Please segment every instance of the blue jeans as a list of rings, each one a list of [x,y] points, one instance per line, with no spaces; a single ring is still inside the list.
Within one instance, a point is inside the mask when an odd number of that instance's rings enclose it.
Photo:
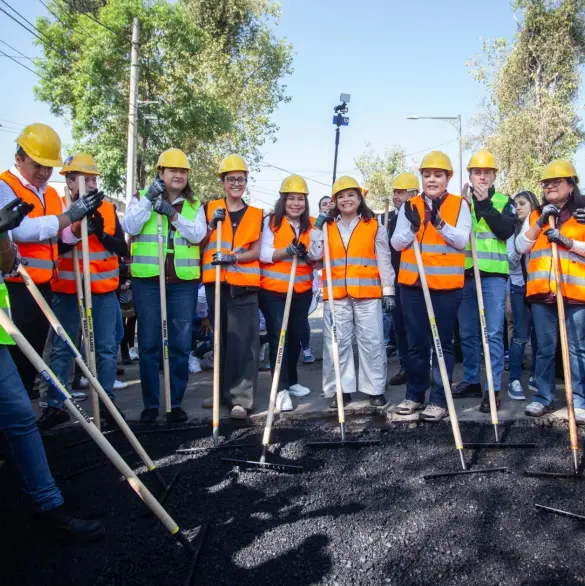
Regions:
[[[136,311],[138,327],[139,361],[144,409],[158,409],[160,404],[160,383],[159,374],[162,355],[162,344],[159,279],[133,278],[132,283],[133,297]],[[167,303],[168,345],[170,368],[171,408],[180,407],[187,386],[189,374],[188,361],[191,350],[192,326],[197,301],[198,281],[194,280],[170,284],[166,286]]]
[[[406,393],[406,399],[420,403],[424,402],[428,379],[431,351],[434,347],[422,288],[411,286],[400,286],[400,292],[404,323],[408,344],[407,367],[408,377]],[[449,377],[451,379],[454,365],[453,340],[455,324],[462,297],[462,289],[457,290],[441,291],[431,290],[431,298],[438,332]],[[429,399],[429,403],[446,408],[446,400],[436,354],[433,350],[432,359],[432,378]]]
[[[504,353],[503,336],[506,296],[506,279],[498,277],[483,277],[481,280],[493,379],[495,393],[501,390],[501,379],[504,366]],[[463,356],[464,375],[463,380],[469,383],[479,383],[481,378],[482,348],[478,305],[474,277],[466,277],[463,292],[463,296],[458,315],[459,326]]]
[[[525,351],[525,346],[531,338],[532,322],[532,318],[530,306],[525,303],[526,286],[518,286],[510,283],[510,299],[513,317],[513,332],[509,350],[509,378],[510,382],[520,379],[522,370],[522,363]],[[535,371],[536,353],[537,344],[532,343],[532,363],[530,377],[534,376]]]
[[[118,352],[121,342],[124,336],[124,329],[123,318],[119,301],[117,304],[116,316],[115,333],[115,339],[116,357]]]
[[[110,398],[116,400],[112,390],[116,378],[117,360],[117,349],[115,336],[116,322],[116,312],[120,308],[115,292],[108,293],[92,295],[94,333],[97,371],[97,378]],[[53,294],[53,311],[72,340],[76,339],[80,324],[78,304],[76,295],[64,294]],[[57,335],[53,334],[50,368],[64,385],[68,386],[70,367],[73,357],[66,343]],[[47,393],[48,406],[58,408],[63,408],[63,401],[57,392],[49,386]]]
[[[19,474],[23,491],[32,502],[36,510],[40,512],[53,509],[63,504],[63,498],[51,474],[31,403],[11,357],[7,346],[0,345],[0,430],[4,435],[7,451]]]
[[[391,314],[392,318],[392,328],[393,328],[396,345],[401,370],[407,370],[407,366],[408,344],[402,311],[401,297],[400,292],[401,288],[396,284],[395,296],[396,306]]]
[[[559,327],[557,308],[556,303],[552,304],[532,303],[532,312],[538,348],[537,353],[535,378],[538,390],[532,400],[546,406],[551,405],[555,397],[555,356]],[[585,408],[585,305],[573,305],[565,304],[565,320],[567,332],[569,351],[569,358],[575,408]]]

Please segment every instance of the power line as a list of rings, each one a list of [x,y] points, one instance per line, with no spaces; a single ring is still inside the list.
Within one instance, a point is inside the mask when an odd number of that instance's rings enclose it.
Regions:
[[[0,39],[0,42],[20,55],[24,58],[34,63],[34,60],[31,58],[25,55],[17,49],[13,47],[4,41]]]
[[[0,56],[3,56],[8,58],[22,67],[33,73],[41,78],[47,80],[45,81],[49,81],[49,79],[23,64],[16,59],[0,50]]]
[[[48,40],[49,43],[53,43],[53,40],[51,39],[41,31],[32,23],[29,21],[21,14],[9,4],[4,0],[0,0],[3,4],[4,4],[16,14],[24,21],[31,26]]]
[[[265,166],[268,166],[290,174],[297,174],[285,169],[272,164],[265,162],[260,163]],[[301,177],[307,180],[315,182],[325,186],[330,187],[330,184],[325,183],[320,181],[299,175]]]
[[[67,0],[60,0],[69,6],[75,13],[79,14],[88,18],[112,33],[118,35],[120,34],[120,31],[116,31],[103,23],[88,12],[81,12],[75,8],[73,4]]]
[[[62,20],[56,13],[52,11],[50,7],[42,0],[39,0],[39,1],[55,18],[60,21],[63,25],[68,27],[69,25]]]
[[[27,125],[25,124],[5,119],[0,118],[0,122],[5,122],[10,124],[19,126],[23,127]]]

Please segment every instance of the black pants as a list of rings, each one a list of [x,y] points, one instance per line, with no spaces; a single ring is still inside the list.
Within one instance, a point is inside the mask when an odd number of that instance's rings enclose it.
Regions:
[[[222,401],[231,406],[239,405],[246,409],[252,409],[258,380],[259,351],[260,347],[258,294],[254,290],[233,296],[231,287],[222,285],[220,300],[221,309],[220,314],[220,389]],[[215,312],[215,285],[205,285],[209,310],[213,323]]]
[[[38,354],[42,357],[50,325],[41,310],[24,283],[16,283],[6,282],[10,299],[12,319],[16,326]],[[17,346],[9,346],[10,353],[27,392],[31,397],[37,372],[35,368]],[[36,285],[49,305],[52,306],[52,292],[50,283]]]
[[[121,354],[123,358],[129,358],[129,348],[134,347],[135,339],[136,320],[136,316],[128,318],[124,318],[124,335],[122,340],[120,344],[121,350]]]
[[[278,390],[287,389],[298,382],[297,364],[301,347],[301,341],[305,332],[308,313],[312,299],[312,292],[308,291],[301,294],[293,294],[287,328],[287,336],[284,349]],[[273,376],[283,319],[286,295],[265,290],[261,290],[259,294],[260,307],[265,317],[269,341],[271,369]]]

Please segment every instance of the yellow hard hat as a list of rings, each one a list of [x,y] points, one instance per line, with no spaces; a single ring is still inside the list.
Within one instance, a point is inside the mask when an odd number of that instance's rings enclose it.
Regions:
[[[307,195],[310,194],[305,179],[297,175],[290,175],[283,180],[280,189],[280,194],[287,193],[299,193]]]
[[[498,169],[495,158],[493,154],[487,150],[481,150],[474,153],[471,157],[467,166],[467,170],[469,171],[474,168],[494,169],[497,173]]]
[[[411,173],[406,172],[398,175],[394,180],[391,186],[392,189],[401,190],[419,190],[419,184],[418,179],[415,175]]]
[[[170,148],[160,154],[157,164],[157,169],[164,168],[171,168],[191,170],[186,154],[182,150],[175,148]]]
[[[220,178],[226,173],[230,172],[241,171],[248,173],[249,169],[244,159],[240,156],[235,154],[231,154],[222,160],[219,169],[218,174]]]
[[[100,175],[98,168],[92,156],[87,153],[77,153],[66,158],[63,163],[63,167],[59,173],[62,175],[66,175],[72,172],[78,172],[89,175]]]
[[[24,150],[27,155],[40,165],[48,167],[60,167],[63,163],[61,157],[61,141],[58,135],[50,126],[40,123],[34,123],[25,127],[15,141]]]
[[[419,172],[425,169],[441,169],[447,171],[450,178],[453,174],[453,167],[450,158],[444,153],[440,151],[432,151],[423,158],[419,168]]]
[[[541,181],[558,178],[573,178],[578,183],[579,179],[575,167],[569,160],[557,159],[549,163],[544,170],[541,177]]]
[[[352,177],[348,176],[343,176],[336,179],[332,189],[332,197],[335,197],[337,193],[344,190],[353,188],[357,189],[362,196],[365,197],[364,191],[357,181],[357,180]]]

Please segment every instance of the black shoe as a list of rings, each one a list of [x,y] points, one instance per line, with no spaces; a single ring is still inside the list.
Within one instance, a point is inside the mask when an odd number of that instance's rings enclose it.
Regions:
[[[482,397],[482,388],[480,383],[470,383],[463,381],[456,386],[456,387],[452,389],[453,398],[476,397]]]
[[[67,514],[64,508],[64,504],[54,509],[37,514],[34,521],[45,531],[49,533],[51,538],[61,541],[81,543],[98,539],[105,535],[105,531],[101,522],[97,520],[89,520],[79,519]]]
[[[158,409],[154,408],[149,408],[143,410],[141,414],[140,421],[142,423],[155,423],[158,416]]]
[[[46,431],[56,426],[70,421],[70,414],[64,409],[60,409],[52,407],[46,407],[37,422],[38,429],[41,431]]]
[[[387,402],[386,398],[384,394],[379,395],[371,396],[369,400],[369,405],[377,407],[381,407],[385,406]]]
[[[110,412],[110,411],[104,408],[100,408],[100,418],[104,421],[110,425],[117,425],[117,424],[114,418]],[[126,420],[126,418],[124,414],[116,407],[117,410],[124,420]]]
[[[171,409],[171,412],[167,414],[167,420],[169,423],[178,424],[186,422],[189,419],[185,411],[178,407],[176,407]]]
[[[125,369],[120,367],[117,367],[117,373],[116,371],[117,376],[121,376],[124,375],[125,371]]]
[[[484,396],[479,408],[479,411],[483,413],[490,413],[490,410],[489,395],[487,392]],[[496,410],[499,410],[500,404],[499,392],[495,392],[496,406]]]
[[[81,390],[81,375],[75,375],[73,380],[71,384],[71,388],[77,390]]]
[[[408,375],[406,371],[401,369],[401,370],[392,377],[391,377],[389,381],[389,385],[401,385],[406,383],[408,379]]]
[[[329,408],[336,409],[337,407],[337,395],[335,395],[329,399]],[[344,406],[348,404],[352,401],[351,393],[343,393],[343,402]]]

